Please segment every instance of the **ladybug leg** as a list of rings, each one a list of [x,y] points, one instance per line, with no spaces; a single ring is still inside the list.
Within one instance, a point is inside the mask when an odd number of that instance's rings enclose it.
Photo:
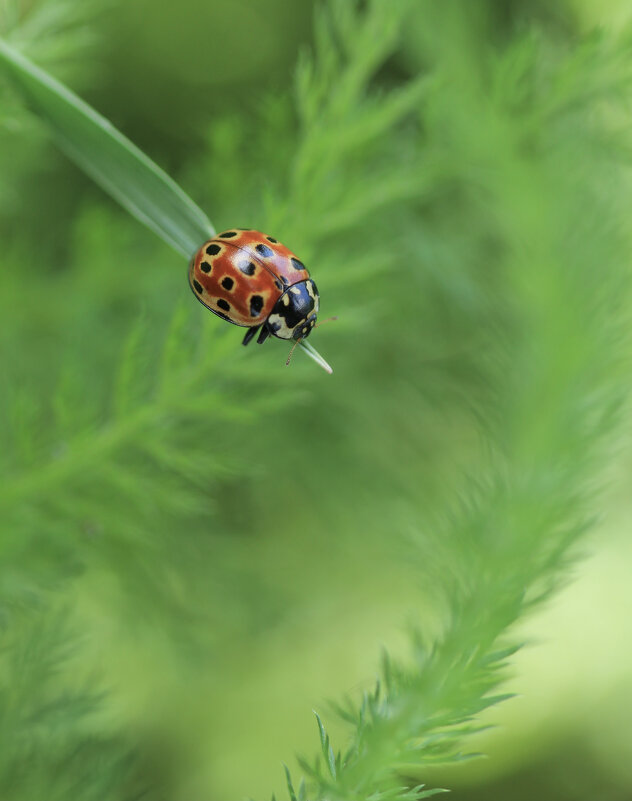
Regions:
[[[265,324],[259,334],[257,341],[258,344],[262,344],[268,337],[270,333],[269,329]]]
[[[248,345],[258,331],[260,326],[256,326],[249,328],[245,335],[242,343],[244,346]]]

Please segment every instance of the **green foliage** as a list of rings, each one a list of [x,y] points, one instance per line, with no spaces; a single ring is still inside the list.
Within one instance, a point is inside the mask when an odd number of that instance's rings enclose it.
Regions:
[[[2,656],[2,670],[0,674],[0,792],[3,798],[33,800],[44,798],[60,800],[71,798],[87,801],[131,797],[138,793],[139,787],[134,788],[133,745],[107,730],[113,728],[105,719],[98,720],[102,700],[91,687],[92,682],[68,687],[61,677],[69,669],[77,650],[76,638],[68,630],[67,615],[33,607],[23,609],[6,621],[0,634],[0,652]]]
[[[93,26],[96,13],[99,7],[95,0],[82,4],[77,4],[67,0],[38,0],[31,2],[24,0],[3,0],[0,10],[0,35],[19,49],[36,56],[40,64],[62,70],[66,75],[83,62],[90,48],[94,46],[96,39]]]
[[[0,37],[25,54],[36,58],[39,65],[47,69],[53,69],[59,78],[70,81],[80,90],[90,84],[97,41],[94,27],[103,3],[98,0],[82,3],[63,0],[1,0],[0,5]],[[2,80],[0,84],[0,171],[3,177],[0,193],[0,214],[3,232],[12,230],[19,220],[21,229],[26,229],[29,218],[47,196],[47,188],[40,177],[51,172],[51,151],[47,147],[47,135],[10,82]],[[53,191],[61,217],[67,212],[67,202],[57,186]]]
[[[224,225],[254,224],[287,242],[313,268],[326,312],[342,319],[317,333],[336,353],[334,382],[297,361],[286,372],[278,348],[241,350],[234,332],[190,302],[183,265],[110,207],[91,200],[72,223],[68,263],[49,272],[46,299],[24,295],[21,270],[32,249],[17,233],[5,249],[1,286],[7,324],[0,335],[8,379],[0,389],[1,602],[10,619],[25,597],[69,594],[82,600],[77,623],[99,630],[105,618],[141,637],[152,630],[183,675],[212,660],[215,689],[205,701],[212,721],[241,662],[262,665],[267,641],[282,641],[287,659],[275,652],[274,680],[289,683],[302,629],[308,633],[301,669],[318,660],[327,628],[360,626],[341,610],[365,605],[367,619],[397,591],[418,608],[409,659],[385,655],[376,688],[333,705],[332,723],[346,736],[342,748],[317,714],[317,755],[298,760],[304,777],[297,785],[285,769],[290,799],[420,799],[435,794],[423,771],[437,763],[465,758],[481,712],[506,697],[499,689],[516,646],[509,628],[559,586],[576,554],[574,546],[591,521],[629,381],[622,367],[628,354],[625,214],[629,203],[627,111],[619,101],[632,63],[627,41],[602,36],[575,43],[533,17],[520,31],[497,24],[493,3],[331,2],[316,15],[313,49],[298,63],[294,99],[280,95],[212,122],[204,156],[184,169],[181,181]],[[92,693],[69,695],[60,646],[68,635],[45,615],[41,627],[15,623],[15,641],[2,662],[6,688],[15,686],[27,651],[34,674],[24,673],[24,694],[39,684],[63,736],[46,763],[47,728],[30,736],[28,715],[19,724],[44,777],[69,749],[86,765],[97,764],[102,750],[88,746],[100,725]],[[225,784],[195,785],[194,739],[163,722],[141,742],[142,782],[164,797],[226,797]],[[126,737],[114,733],[102,748],[113,760],[81,784],[86,797],[124,797],[140,763],[124,758]],[[0,749],[0,775],[17,798],[36,797],[11,750]],[[310,620],[331,595],[337,615],[310,629]],[[120,710],[122,689],[114,687],[99,703]],[[129,649],[128,634],[103,635],[116,649]],[[131,712],[117,723],[137,732],[144,723]],[[88,642],[79,664],[102,663]],[[177,769],[161,752],[188,754]],[[79,768],[70,760],[62,779],[69,782]],[[57,697],[48,676],[64,674]],[[65,783],[57,797],[80,797]],[[249,729],[255,714],[244,701]]]

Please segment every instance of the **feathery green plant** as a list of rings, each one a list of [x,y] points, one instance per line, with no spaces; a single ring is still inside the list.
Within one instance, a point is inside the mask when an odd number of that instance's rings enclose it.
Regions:
[[[442,520],[430,520],[436,554],[429,554],[428,532],[410,547],[435,569],[426,576],[436,590],[444,592],[447,621],[435,640],[418,635],[413,665],[399,665],[387,659],[376,692],[336,710],[351,727],[351,744],[335,754],[318,717],[322,752],[314,762],[301,759],[310,798],[339,799],[424,797],[423,789],[402,786],[401,775],[417,774],[424,765],[459,757],[462,738],[476,729],[472,722],[481,710],[506,696],[493,694],[516,645],[499,642],[511,624],[549,595],[567,566],[573,544],[586,528],[589,488],[594,479],[594,455],[627,388],[619,362],[628,345],[621,319],[613,319],[611,311],[629,292],[616,255],[625,245],[620,215],[599,189],[605,175],[613,177],[619,164],[613,150],[601,147],[600,137],[612,135],[607,119],[594,120],[592,103],[597,85],[601,102],[616,100],[623,79],[617,61],[620,44],[592,40],[565,59],[560,52],[547,62],[544,52],[530,34],[500,54],[490,78],[483,63],[477,71],[468,55],[467,26],[453,21],[449,11],[435,15],[451,32],[464,38],[465,56],[439,61],[433,81],[443,94],[450,81],[461,88],[466,100],[461,106],[434,96],[427,101],[438,128],[426,132],[424,162],[445,164],[451,155],[455,179],[471,197],[461,202],[470,217],[481,217],[503,256],[494,262],[497,290],[514,316],[514,330],[488,351],[494,382],[493,417],[487,412],[486,427],[492,454],[459,493],[469,501]],[[573,148],[592,146],[597,159],[589,168],[576,166]],[[526,128],[511,125],[513,113],[527,95]],[[468,115],[479,116],[482,139],[472,142]],[[460,171],[459,156],[478,172],[472,178]],[[578,225],[591,233],[590,246],[576,234]],[[575,73],[580,62],[590,79],[579,83]],[[594,259],[597,248],[604,248],[604,260]],[[429,49],[440,55],[441,45],[433,42]]]
[[[18,797],[24,801],[46,798],[61,801],[72,798],[82,801],[135,797],[143,789],[138,786],[133,756],[133,744],[125,737],[107,730],[113,727],[105,719],[99,720],[101,700],[94,691],[94,679],[86,680],[85,686],[68,687],[61,677],[71,664],[77,648],[76,639],[68,629],[67,614],[35,606],[12,613],[11,626],[1,632],[0,645],[3,667],[0,680],[0,792],[5,799]]]
[[[506,696],[497,693],[516,645],[507,629],[554,590],[574,556],[573,546],[588,524],[612,426],[629,383],[620,366],[629,345],[623,332],[629,290],[620,257],[628,245],[624,222],[629,189],[619,174],[627,149],[613,110],[632,63],[626,42],[595,38],[567,49],[530,31],[480,51],[479,41],[496,41],[491,4],[331,3],[316,16],[314,53],[300,62],[295,88],[299,130],[284,125],[292,111],[262,109],[261,142],[250,140],[253,156],[271,174],[259,195],[245,190],[263,183],[254,163],[229,158],[241,134],[229,117],[212,129],[211,146],[224,153],[190,170],[199,197],[215,185],[216,163],[235,163],[230,185],[222,196],[228,212],[263,216],[265,226],[318,262],[322,283],[364,339],[356,348],[351,324],[340,326],[353,358],[340,358],[348,383],[323,389],[320,399],[342,422],[319,417],[328,448],[340,441],[340,486],[351,489],[342,468],[351,455],[354,478],[379,493],[376,471],[398,486],[391,499],[382,492],[379,510],[358,511],[364,540],[387,536],[423,579],[440,623],[424,618],[415,626],[413,658],[402,661],[386,656],[377,689],[335,707],[348,728],[348,745],[338,752],[317,715],[320,749],[316,758],[299,760],[306,779],[296,791],[287,772],[291,799],[414,799],[437,792],[419,785],[424,767],[460,757],[481,711]],[[179,576],[166,563],[173,535],[207,517],[209,488],[252,473],[253,452],[261,462],[272,449],[292,459],[277,435],[281,423],[289,441],[305,424],[287,405],[298,397],[287,375],[269,375],[269,363],[248,361],[210,315],[193,321],[187,307],[160,300],[170,280],[158,278],[156,291],[125,346],[112,383],[85,390],[79,360],[69,361],[49,404],[25,406],[25,394],[5,388],[4,407],[12,411],[12,446],[3,452],[3,598],[12,598],[12,587],[42,585],[85,566],[126,565],[130,584],[156,584],[154,599],[162,594],[185,620],[191,608],[177,587],[201,553],[208,571],[217,557],[200,536],[180,548],[192,555]],[[31,95],[33,70],[4,46],[3,51]],[[395,56],[407,77],[391,89],[379,72]],[[255,420],[259,442],[246,451],[243,430]],[[96,330],[105,331],[97,292],[85,301],[97,314]],[[182,253],[194,242],[172,218]],[[86,269],[79,274],[81,289],[100,279]],[[109,158],[119,145],[148,164],[114,133]],[[449,477],[442,490],[423,471]],[[183,196],[163,177],[177,207]],[[329,466],[320,487],[332,484]],[[290,380],[306,387],[302,373]],[[389,389],[375,398],[379,382]],[[157,334],[171,316],[167,334]]]

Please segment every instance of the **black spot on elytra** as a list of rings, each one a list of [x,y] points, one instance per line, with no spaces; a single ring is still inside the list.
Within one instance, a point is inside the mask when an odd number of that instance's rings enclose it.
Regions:
[[[270,236],[266,236],[266,239],[272,243],[278,243],[278,240],[275,238]]]
[[[240,271],[246,275],[251,276],[255,273],[256,266],[253,262],[249,261],[241,262],[239,266]]]
[[[301,271],[306,269],[304,264],[296,258],[292,257],[291,262],[295,270]]]
[[[283,288],[283,284],[280,279],[275,279],[275,284],[278,289],[282,289]]]
[[[273,251],[270,248],[263,244],[257,244],[255,249],[261,256],[265,257],[269,257],[273,255]]]
[[[196,280],[194,278],[193,283],[194,287],[196,291],[200,294],[204,293],[203,292],[203,288],[201,284]]]
[[[231,277],[227,276],[222,279],[221,284],[223,288],[230,291],[233,287],[234,285],[234,281]]]
[[[281,276],[281,280],[285,286],[289,285],[289,280],[287,277],[283,276]]]
[[[227,301],[223,299],[218,299],[217,302],[218,307],[228,312],[230,309],[230,305]]]
[[[212,265],[209,263],[205,262],[201,262],[200,265],[200,269],[205,273],[210,273],[212,269]]]
[[[214,243],[211,243],[206,249],[206,253],[211,256],[217,255],[220,252],[221,248],[220,246]]]
[[[219,238],[232,238],[238,235],[236,231],[229,231],[219,234]]]
[[[262,296],[258,295],[252,295],[250,301],[250,313],[252,317],[256,317],[261,311],[263,307],[264,301]]]

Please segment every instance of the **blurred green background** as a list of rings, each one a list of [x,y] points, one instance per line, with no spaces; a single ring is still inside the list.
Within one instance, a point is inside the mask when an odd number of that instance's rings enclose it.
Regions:
[[[188,0],[160,6],[148,0],[96,4],[2,1],[1,32],[25,43],[25,52],[75,89],[178,180],[217,225],[262,228],[285,242],[307,263],[320,288],[322,314],[340,317],[311,340],[335,368],[330,379],[298,352],[289,371],[281,343],[241,349],[239,331],[211,318],[190,296],[183,260],[133,221],[61,155],[8,87],[0,97],[1,467],[10,490],[3,502],[1,590],[7,622],[3,664],[6,753],[16,744],[17,711],[47,682],[63,700],[72,689],[96,687],[106,698],[83,718],[67,704],[51,729],[42,728],[45,757],[28,744],[15,765],[5,756],[4,797],[107,798],[133,798],[136,786],[153,788],[147,797],[173,800],[285,796],[282,763],[316,749],[312,709],[373,686],[381,647],[403,655],[410,620],[432,632],[442,621],[441,579],[409,556],[410,532],[424,531],[458,493],[463,474],[478,472],[487,449],[484,432],[495,416],[493,349],[511,335],[518,318],[503,265],[510,246],[499,232],[503,203],[528,215],[539,204],[538,187],[510,183],[511,148],[546,171],[560,149],[616,218],[628,207],[629,191],[598,175],[602,156],[629,149],[632,135],[625,130],[631,60],[625,32],[631,14],[625,1],[421,3],[401,31],[373,30],[374,62],[350,40],[325,40],[314,2],[285,0]],[[452,789],[454,799],[626,800],[632,797],[632,685],[630,491],[631,452],[625,430],[602,459],[603,518],[592,530],[569,584],[517,632],[531,644],[514,658],[509,688],[520,695],[483,715],[497,726],[470,745],[490,758],[434,768],[422,780]],[[600,217],[570,236],[569,252],[586,250],[596,272],[609,259],[625,275],[630,252],[607,243],[610,229]],[[186,397],[160,405],[151,393],[177,308],[177,362],[208,365],[190,379],[174,370],[165,378]],[[610,81],[620,102],[605,111],[618,143],[581,137],[571,114],[604,110],[599,94]],[[595,66],[581,46],[599,26],[619,44]],[[68,752],[105,778],[90,796]],[[568,91],[570,116],[548,120],[557,92]],[[296,81],[297,64],[312,59],[314,82]],[[438,66],[440,84],[413,86]],[[117,410],[115,389],[128,381],[127,400]],[[27,744],[40,717],[22,719]],[[49,787],[64,770],[78,781]],[[558,193],[562,206],[573,193],[572,182]],[[332,729],[344,741],[345,727],[331,720]]]

